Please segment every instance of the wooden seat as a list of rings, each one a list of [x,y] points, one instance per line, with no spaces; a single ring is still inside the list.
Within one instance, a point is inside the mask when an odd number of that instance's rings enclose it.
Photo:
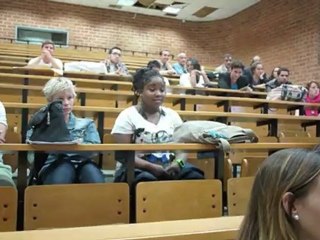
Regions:
[[[217,217],[222,215],[222,193],[221,182],[218,180],[209,179],[211,180],[191,180],[169,181],[147,182],[140,182],[136,188],[136,222],[145,222],[187,219]]]
[[[192,164],[200,169],[204,172],[204,175],[206,179],[213,179],[214,177],[214,159],[212,158],[197,159],[195,158],[188,158],[188,163]]]
[[[11,166],[13,172],[17,169],[18,165],[18,152],[6,152],[3,156],[3,160],[5,164],[7,164]],[[21,143],[21,134],[9,131],[9,132],[6,133],[6,143]]]
[[[77,184],[63,185],[35,186],[27,187],[25,191],[24,228],[27,230],[35,229],[68,227],[91,226],[118,223],[129,223],[129,189],[127,183],[107,183],[105,184]]]
[[[240,176],[243,177],[247,177],[254,176],[262,163],[266,158],[267,157],[247,157],[243,159],[242,160],[241,167],[241,171]]]
[[[15,231],[16,229],[17,217],[17,200],[18,202],[17,195],[17,191],[15,188],[11,187],[0,187],[0,231]]]
[[[239,178],[232,178],[228,179],[227,201],[228,205],[228,212],[229,216],[244,215],[249,201],[252,185],[253,185],[254,177],[243,177]]]

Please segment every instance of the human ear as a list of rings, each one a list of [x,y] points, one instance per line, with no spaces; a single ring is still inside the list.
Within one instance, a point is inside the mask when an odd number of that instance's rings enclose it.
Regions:
[[[295,199],[296,201],[294,194],[290,192],[286,192],[282,197],[281,199],[282,205],[284,209],[284,210],[289,217],[295,219],[295,220],[299,220],[299,217],[296,206],[295,205]]]

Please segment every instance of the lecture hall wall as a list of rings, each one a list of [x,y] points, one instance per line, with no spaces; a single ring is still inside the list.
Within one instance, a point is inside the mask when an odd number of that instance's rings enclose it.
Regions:
[[[280,65],[286,66],[292,71],[291,78],[294,82],[306,82],[312,79],[320,79],[319,55],[320,45],[320,1],[316,0],[303,1],[299,0],[262,0],[257,4],[227,19],[216,21],[199,23],[185,22],[169,19],[138,15],[134,19],[134,14],[130,13],[57,3],[44,0],[0,0],[0,36],[14,38],[16,25],[67,30],[70,34],[69,39],[71,44],[91,45],[105,47],[119,46],[125,49],[141,51],[156,52],[164,48],[168,48],[175,54],[181,51],[186,51],[188,55],[198,58],[202,64],[213,67],[221,63],[223,54],[227,52],[248,65],[252,56],[257,54],[261,56],[267,72],[269,73],[273,66]]]

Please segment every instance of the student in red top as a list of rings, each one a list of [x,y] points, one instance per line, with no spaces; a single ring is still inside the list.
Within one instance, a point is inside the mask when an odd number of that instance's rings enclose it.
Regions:
[[[310,81],[307,85],[306,87],[308,90],[308,94],[306,98],[306,102],[311,103],[320,103],[320,90],[319,92],[320,85],[318,82],[314,81]],[[305,115],[308,116],[318,116],[319,114],[318,108],[310,108],[306,107],[305,110]]]

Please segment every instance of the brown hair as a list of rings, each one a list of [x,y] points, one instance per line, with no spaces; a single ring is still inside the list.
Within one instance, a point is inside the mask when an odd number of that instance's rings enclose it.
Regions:
[[[46,41],[42,42],[41,48],[42,48],[46,45],[50,45],[48,44],[53,45],[53,48],[55,48],[55,45],[53,41],[49,40],[44,40]]]
[[[306,86],[307,89],[309,90],[311,86],[312,83],[315,83],[316,84],[318,88],[320,88],[320,84],[316,81],[314,80],[312,80],[308,82]]]
[[[306,196],[315,179],[319,176],[320,170],[320,154],[313,151],[300,149],[287,149],[276,152],[266,159],[257,173],[252,189],[248,209],[241,226],[239,234],[238,240],[268,240],[272,239],[283,240],[298,240],[298,235],[297,230],[294,226],[291,214],[286,212],[282,200],[284,194],[290,192],[297,199],[302,198]],[[290,213],[293,206],[289,206]]]

